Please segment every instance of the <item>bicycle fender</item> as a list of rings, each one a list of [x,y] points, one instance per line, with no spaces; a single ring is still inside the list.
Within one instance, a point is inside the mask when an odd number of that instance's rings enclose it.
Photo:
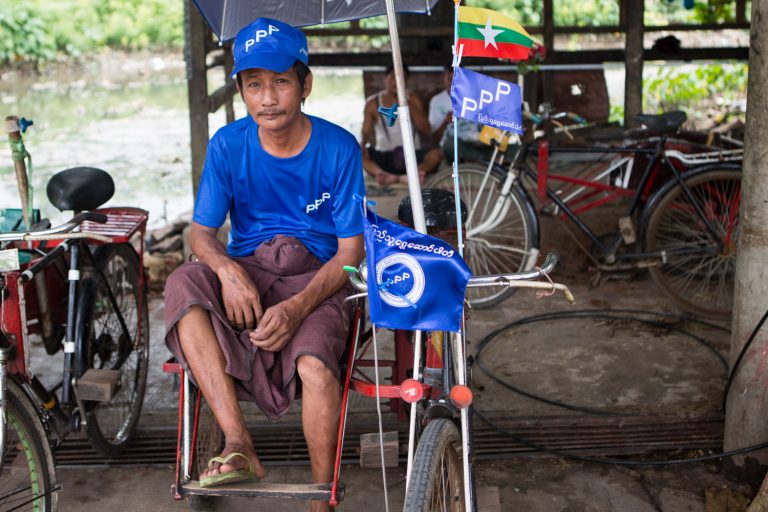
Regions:
[[[519,175],[512,187],[517,190],[524,200],[525,207],[531,224],[531,228],[533,236],[532,245],[534,249],[540,249],[540,226],[539,217],[532,198],[527,189],[523,186],[519,177]]]
[[[538,214],[533,200],[528,190],[523,185],[520,176],[520,170],[515,169],[516,177],[512,185],[512,191],[517,192],[524,201],[526,212],[530,221],[533,235],[532,246],[536,249],[540,249],[540,226]],[[503,183],[508,170],[496,164],[492,167],[492,173],[498,177]],[[480,163],[486,167],[488,162],[484,161]]]
[[[643,241],[644,245],[645,235],[650,217],[652,213],[663,196],[667,194],[670,190],[679,185],[677,178],[673,176],[669,179],[655,192],[650,197],[643,208],[639,224],[640,230],[638,239]],[[715,170],[730,170],[741,171],[741,165],[733,163],[713,163],[694,167],[680,174],[680,178],[684,181],[694,176],[707,172]]]
[[[75,362],[74,375],[79,378],[88,368],[88,356],[87,337],[90,331],[90,314],[98,283],[95,276],[89,274],[80,281],[80,288],[78,292],[78,299],[74,307],[76,308],[75,317]]]

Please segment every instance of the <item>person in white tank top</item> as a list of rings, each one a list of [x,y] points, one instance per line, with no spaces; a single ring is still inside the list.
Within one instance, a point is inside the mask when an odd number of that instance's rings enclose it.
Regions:
[[[384,186],[399,182],[407,183],[401,126],[399,118],[392,127],[387,126],[385,118],[378,112],[379,106],[390,107],[397,102],[396,82],[393,68],[390,64],[385,73],[385,89],[369,97],[366,101],[362,131],[363,165],[365,171],[375,178],[378,184]],[[412,125],[416,135],[414,141],[420,179],[422,183],[426,174],[435,170],[442,159],[442,152],[437,148],[426,150],[422,149],[422,136],[426,141],[431,141],[431,128],[423,104],[416,94],[410,93],[408,97],[408,105],[410,109]],[[405,68],[406,78],[409,71]]]

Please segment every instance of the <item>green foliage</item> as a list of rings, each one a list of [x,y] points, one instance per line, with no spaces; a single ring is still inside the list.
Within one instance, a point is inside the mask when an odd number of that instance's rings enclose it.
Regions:
[[[542,22],[543,0],[466,0],[465,5],[473,7],[480,7],[494,10],[509,16],[513,18],[524,26],[540,25]],[[554,9],[557,13],[558,8]]]
[[[130,49],[146,49],[162,47],[181,47],[183,43],[183,2],[176,0],[58,0],[54,2],[47,0],[26,0],[22,9],[0,8],[0,27],[4,31],[0,40],[0,64],[23,61],[38,63],[53,58],[58,54],[75,56],[107,47]],[[11,37],[4,35],[7,30]]]
[[[708,103],[725,104],[746,96],[747,78],[747,64],[738,63],[727,65],[705,65],[699,66],[689,72],[679,70],[674,67],[661,67],[656,77],[644,81],[646,112],[659,112],[676,109],[690,110],[701,104]]]
[[[42,20],[32,11],[26,8],[21,8],[17,10],[12,10],[6,6],[0,6],[0,63],[13,64],[28,61],[36,64],[52,58],[55,54],[55,47],[53,41],[46,31]]]

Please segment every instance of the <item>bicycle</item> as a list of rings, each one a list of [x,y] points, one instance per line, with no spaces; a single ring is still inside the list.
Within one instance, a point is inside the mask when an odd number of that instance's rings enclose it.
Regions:
[[[364,396],[390,399],[389,408],[403,422],[413,410],[413,430],[410,436],[409,468],[420,468],[410,473],[404,508],[409,511],[456,510],[475,510],[472,466],[471,425],[468,419],[472,396],[469,386],[468,358],[464,351],[463,332],[457,333],[440,331],[417,333],[403,330],[394,330],[394,359],[378,360],[376,330],[366,326],[367,269],[364,263],[350,273],[350,280],[359,292],[346,299],[353,304],[347,348],[342,369],[342,398],[333,481],[326,484],[280,484],[258,483],[238,484],[202,489],[196,480],[209,459],[221,451],[223,436],[200,391],[194,386],[188,373],[173,359],[164,364],[164,372],[180,375],[179,414],[176,473],[173,487],[175,500],[187,498],[193,510],[207,510],[215,496],[264,497],[328,501],[334,507],[343,500],[346,490],[341,478],[341,465],[350,391]],[[574,300],[566,286],[550,282],[530,282],[552,271],[558,258],[553,254],[547,257],[540,269],[522,273],[472,277],[469,288],[498,287],[523,287],[562,291],[570,302]],[[433,235],[449,239],[454,235],[447,226],[456,219],[453,200],[449,199],[425,201],[425,215]],[[378,368],[389,368],[391,384],[383,384],[378,381]],[[376,377],[372,378],[364,372],[366,368],[373,370]],[[404,199],[399,212],[408,212]],[[409,218],[404,215],[399,219],[408,225]],[[373,357],[367,355],[373,347]]]
[[[640,116],[640,120],[650,128],[653,138],[629,140],[619,147],[587,147],[551,146],[546,137],[522,144],[513,160],[503,166],[495,162],[498,146],[489,163],[463,163],[458,166],[461,193],[469,205],[466,251],[468,264],[475,273],[503,273],[529,269],[539,252],[539,212],[572,221],[592,245],[590,255],[598,271],[609,271],[648,268],[656,284],[678,307],[692,314],[725,317],[730,315],[738,223],[742,150],[717,148],[691,141],[688,134],[676,138],[685,116],[672,113],[658,116]],[[623,198],[631,203],[619,220],[617,230],[603,238],[583,223],[580,214]],[[474,307],[489,307],[506,299],[512,290],[475,293],[469,300]],[[566,163],[572,163],[575,154],[587,162],[569,175],[551,172],[552,158],[562,154]],[[452,175],[443,174],[432,178],[428,186],[444,189],[452,188]],[[535,206],[529,187],[533,187],[543,207]],[[633,171],[636,166],[643,169],[639,179]],[[555,181],[561,184],[554,188],[549,184]]]
[[[34,215],[27,215],[20,231],[0,233],[0,434],[0,510],[17,510],[26,505],[37,511],[55,511],[60,486],[57,482],[52,451],[70,432],[84,430],[92,447],[106,458],[123,452],[133,436],[142,406],[148,366],[148,306],[142,258],[147,212],[134,207],[99,208],[115,192],[111,177],[103,170],[84,167],[68,169],[53,176],[48,184],[48,200],[61,211],[72,210],[79,212],[69,221],[53,228],[46,220],[28,228]],[[30,337],[40,335],[49,354],[64,350],[63,380],[48,390],[30,370]]]

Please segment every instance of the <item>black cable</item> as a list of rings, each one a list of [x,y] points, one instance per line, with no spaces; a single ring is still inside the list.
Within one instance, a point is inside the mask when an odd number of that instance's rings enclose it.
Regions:
[[[496,336],[511,328],[539,321],[586,317],[638,321],[659,327],[663,327],[691,337],[702,344],[716,355],[721,362],[727,366],[725,360],[708,341],[665,322],[616,315],[612,313],[627,313],[670,318],[696,323],[729,332],[727,328],[697,319],[669,314],[627,309],[615,310],[584,310],[549,313],[522,318],[500,328],[486,336],[479,344],[474,359],[480,367],[490,378],[503,386],[530,398],[568,409],[607,416],[618,414],[550,400],[518,389],[499,379],[483,365],[480,355],[485,348]],[[527,440],[499,426],[473,407],[473,413],[495,430],[532,449],[561,457],[579,461],[613,465],[636,466],[663,466],[702,462],[714,460],[768,448],[768,441],[751,446],[710,455],[683,459],[656,461],[588,457],[546,447]],[[742,348],[727,379],[724,396],[723,409],[733,379],[744,356],[764,324],[768,319],[767,310],[752,332]]]
[[[729,332],[729,330],[721,326],[696,319],[665,313],[648,312],[643,310],[625,309],[596,309],[594,310],[584,310],[553,312],[525,317],[512,322],[488,334],[478,345],[475,355],[475,362],[488,377],[505,388],[534,400],[558,407],[588,414],[602,416],[614,416],[621,413],[613,412],[575,405],[539,396],[521,389],[499,378],[484,365],[481,356],[484,349],[499,335],[512,328],[541,321],[570,319],[575,318],[595,318],[641,322],[653,327],[662,328],[676,332],[693,339],[713,353],[727,372],[728,366],[726,360],[710,342],[690,332],[677,327],[669,322],[620,315],[615,313],[621,313],[646,316],[652,316],[676,320],[678,324],[683,321],[696,323]]]
[[[749,337],[743,346],[728,376],[724,392],[722,406],[723,411],[725,411],[728,394],[734,378],[742,360],[747,351],[768,317],[768,309],[751,333]]]
[[[602,458],[582,456],[560,450],[548,448],[537,444],[520,437],[499,426],[485,416],[473,407],[474,414],[496,431],[508,436],[518,442],[533,449],[561,457],[579,461],[613,465],[636,466],[657,466],[678,465],[682,464],[703,462],[732,456],[762,449],[768,448],[768,442],[764,442],[759,444],[716,454],[685,459],[678,459],[658,461],[648,461],[632,459],[622,459]]]

